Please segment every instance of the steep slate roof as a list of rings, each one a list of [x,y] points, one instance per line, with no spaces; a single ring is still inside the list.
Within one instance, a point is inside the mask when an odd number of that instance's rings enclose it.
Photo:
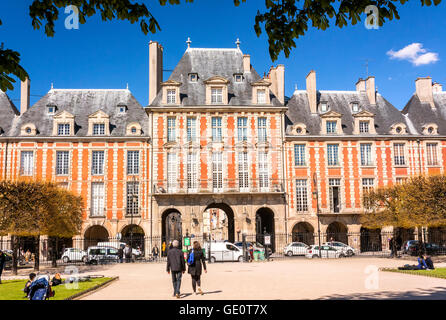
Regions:
[[[353,135],[354,119],[350,103],[355,102],[359,102],[360,111],[366,110],[374,114],[375,129],[378,135],[390,135],[391,125],[398,123],[406,123],[405,118],[397,109],[379,94],[376,95],[376,105],[370,105],[366,92],[350,91],[326,91],[322,90],[317,92],[317,104],[322,101],[327,102],[330,110],[342,114],[341,122],[344,135]],[[307,94],[305,90],[297,90],[287,103],[288,110],[286,114],[286,134],[290,132],[291,126],[297,123],[302,123],[306,125],[307,135],[320,135],[321,131],[321,114],[311,114]]]
[[[236,106],[251,105],[252,93],[251,83],[255,82],[262,79],[252,66],[250,72],[243,72],[243,52],[239,49],[222,49],[188,48],[173,71],[168,80],[174,80],[182,83],[180,90],[180,98],[183,106],[192,106],[205,105],[206,98],[204,81],[214,76],[221,76],[229,80],[228,87],[228,105]],[[161,106],[162,96],[162,90],[159,91],[151,106]],[[189,73],[198,73],[198,82],[189,82]],[[243,83],[234,83],[234,74],[243,74]],[[275,106],[281,106],[281,104],[271,93],[271,103]]]
[[[438,125],[438,135],[446,135],[446,92],[433,92],[434,103],[437,109],[433,109],[429,103],[421,103],[416,93],[413,95],[402,111],[413,125],[418,134],[422,134],[423,130],[423,126],[430,123],[434,123]]]
[[[149,132],[147,115],[143,108],[134,97],[129,90],[124,89],[120,90],[106,89],[52,89],[34,105],[30,108],[19,118],[11,133],[16,136],[20,135],[20,130],[23,125],[27,123],[32,123],[36,126],[37,132],[37,136],[47,137],[52,136],[53,124],[53,115],[47,114],[47,105],[56,105],[57,109],[56,114],[64,110],[74,115],[75,127],[75,136],[87,136],[88,130],[88,117],[100,109],[110,117],[110,136],[126,136],[126,126],[132,122],[137,122],[142,126],[142,136],[148,136]],[[124,104],[129,108],[125,114],[119,114],[117,106],[120,102]]]
[[[9,98],[6,93],[0,90],[0,128],[1,128],[0,132],[0,136],[9,136],[10,131],[13,124],[19,114],[19,112],[13,103]]]

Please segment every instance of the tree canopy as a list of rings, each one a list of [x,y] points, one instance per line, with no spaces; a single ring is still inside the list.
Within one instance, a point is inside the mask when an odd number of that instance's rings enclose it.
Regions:
[[[292,49],[296,47],[296,39],[305,35],[310,26],[324,31],[332,24],[341,28],[350,24],[354,25],[361,21],[361,16],[369,5],[375,6],[379,13],[377,23],[381,26],[388,20],[399,19],[397,4],[403,5],[409,0],[277,0],[265,0],[266,12],[258,11],[255,17],[254,30],[259,37],[264,29],[268,37],[269,51],[272,61],[276,60],[282,51],[288,58]],[[34,0],[29,8],[29,14],[32,20],[33,29],[40,29],[43,25],[45,34],[49,37],[55,36],[55,23],[59,18],[59,11],[63,8],[72,5],[79,9],[79,23],[84,24],[88,18],[99,12],[103,21],[108,21],[116,19],[129,21],[131,23],[139,23],[141,31],[146,35],[150,32],[155,33],[161,30],[160,25],[144,3],[148,1],[124,0]],[[4,49],[3,43],[0,49],[0,89],[4,91],[13,90],[14,76],[23,81],[29,76],[20,63],[20,54],[12,49]],[[440,4],[442,0],[419,0],[421,4],[427,6]],[[169,4],[174,5],[180,4],[181,0],[158,0],[161,5]],[[248,0],[233,0],[235,6],[239,6],[241,2],[245,2]],[[193,2],[193,0],[184,0],[184,2]]]
[[[436,175],[434,176],[419,176],[411,178],[408,182],[401,184],[384,187],[368,192],[364,197],[365,211],[361,218],[361,222],[365,227],[372,228],[380,228],[384,226],[390,226],[408,228],[427,226],[430,227],[446,226],[446,175]]]

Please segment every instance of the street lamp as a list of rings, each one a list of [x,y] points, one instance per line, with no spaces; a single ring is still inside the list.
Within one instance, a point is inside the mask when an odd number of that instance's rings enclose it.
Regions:
[[[321,257],[321,242],[320,223],[320,214],[318,196],[317,177],[316,171],[313,175],[313,184],[314,186],[313,199],[315,199],[317,204],[317,212],[318,230],[318,239],[319,253],[319,257]]]

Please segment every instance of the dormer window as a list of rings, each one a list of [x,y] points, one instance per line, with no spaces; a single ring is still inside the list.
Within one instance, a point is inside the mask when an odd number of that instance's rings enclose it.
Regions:
[[[406,125],[402,123],[398,123],[393,125],[392,124],[390,133],[393,134],[406,134],[407,132]]]
[[[37,134],[37,130],[35,125],[32,123],[25,123],[21,128],[21,135],[28,136],[30,135],[35,136]]]
[[[180,87],[182,83],[174,80],[169,80],[162,83],[161,82],[162,90],[162,104],[173,105],[178,105],[181,103],[180,98]]]
[[[132,127],[131,129],[131,133],[134,134],[138,133],[137,132],[137,128],[136,127]]]
[[[343,134],[341,120],[342,116],[343,115],[334,111],[329,111],[320,116],[321,118],[321,134]]]
[[[211,103],[214,104],[222,104],[223,100],[223,89],[221,88],[211,88]]]
[[[240,74],[235,74],[234,77],[234,81],[237,83],[241,83],[243,80],[243,76]]]
[[[68,123],[59,123],[58,126],[58,132],[57,130],[58,136],[66,136],[70,135],[70,124]]]
[[[395,132],[399,134],[402,132],[402,127],[399,126],[395,128]]]
[[[55,114],[56,110],[56,106],[54,105],[48,105],[47,108],[47,112],[50,116],[51,115]]]
[[[328,111],[328,103],[326,102],[321,102],[320,107],[320,112],[322,112],[323,113]]]
[[[194,73],[190,73],[189,76],[189,81],[192,82],[197,82],[198,80],[198,74]]]
[[[126,134],[132,136],[137,135],[141,135],[142,131],[141,129],[141,125],[140,124],[136,122],[133,122],[128,124],[126,130]]]
[[[369,121],[359,121],[359,132],[362,133],[369,133]]]
[[[337,128],[336,130],[337,122],[338,121],[326,121],[326,126],[327,134],[333,134],[337,133]]]
[[[93,135],[105,135],[105,124],[103,123],[94,123],[93,126]]]
[[[168,89],[167,92],[167,104],[176,104],[176,90],[174,89]]]
[[[355,113],[359,112],[359,104],[357,102],[353,102],[352,105],[352,112]]]
[[[121,114],[122,114],[126,113],[127,109],[127,106],[124,104],[118,104],[117,109],[118,109],[118,113]]]
[[[228,85],[230,81],[223,77],[219,76],[214,76],[204,81],[203,81],[206,87],[206,105],[228,105]]]
[[[437,135],[438,133],[438,125],[434,123],[430,123],[423,126],[423,134],[428,135]]]
[[[265,104],[266,102],[266,90],[264,89],[258,89],[257,92],[257,103],[260,104]]]
[[[32,133],[32,129],[30,127],[26,127],[25,130],[25,131],[27,134],[31,134]]]

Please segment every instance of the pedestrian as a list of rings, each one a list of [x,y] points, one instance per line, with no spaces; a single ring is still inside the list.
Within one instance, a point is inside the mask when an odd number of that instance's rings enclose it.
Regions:
[[[132,250],[131,248],[127,243],[124,249],[124,254],[126,262],[127,263],[129,263],[131,260]]]
[[[153,258],[154,261],[158,261],[159,249],[157,246],[157,245],[156,243],[152,250],[152,254]]]
[[[166,256],[166,243],[164,240],[162,243],[162,255],[163,257]]]
[[[179,240],[174,240],[172,244],[172,248],[167,253],[167,265],[166,270],[168,274],[172,273],[172,280],[174,291],[174,295],[178,300],[180,297],[180,290],[181,284],[182,274],[184,274],[186,270],[185,262],[183,253],[179,248]]]
[[[29,263],[27,262],[29,262],[31,257],[31,253],[29,249],[28,249],[25,254],[25,262]]]
[[[254,249],[252,244],[250,244],[249,247],[249,258],[250,258],[249,262],[252,262],[254,259]]]
[[[6,255],[1,249],[0,251],[0,285],[1,283],[1,277],[2,273],[6,260]]]
[[[119,262],[122,263],[123,263],[124,251],[123,247],[125,246],[121,245],[120,246],[118,250],[118,254]]]
[[[169,247],[168,250],[172,249],[173,248],[173,244],[171,240],[169,243]]]
[[[198,241],[194,241],[192,250],[188,254],[187,258],[188,266],[188,272],[191,276],[192,280],[192,286],[194,293],[203,295],[203,291],[201,289],[201,280],[202,268],[207,273],[206,263],[205,262],[205,258],[201,247]],[[198,284],[198,293],[196,291]]]
[[[389,256],[394,257],[395,255],[395,241],[393,237],[389,240],[389,246],[391,251],[391,255]]]

